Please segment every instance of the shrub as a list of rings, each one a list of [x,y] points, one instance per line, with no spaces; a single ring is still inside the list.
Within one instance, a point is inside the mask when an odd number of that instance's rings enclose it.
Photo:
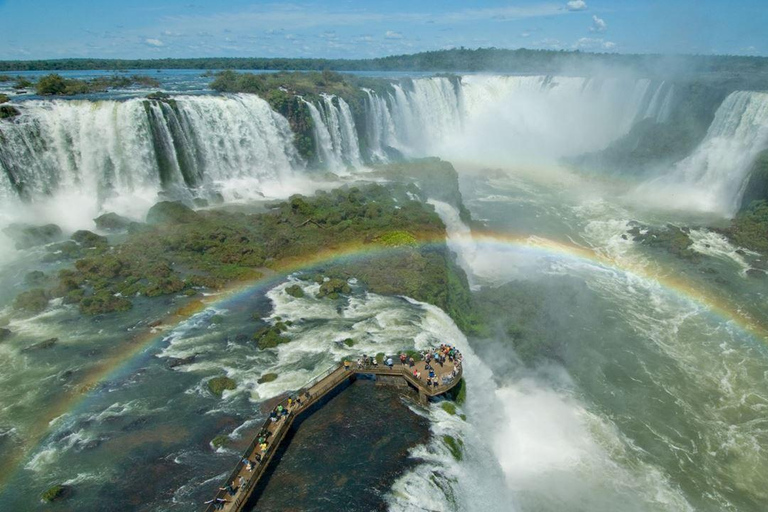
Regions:
[[[215,377],[209,380],[207,384],[210,392],[216,396],[221,397],[225,390],[232,390],[236,388],[236,383],[233,379],[223,376],[219,377]]]

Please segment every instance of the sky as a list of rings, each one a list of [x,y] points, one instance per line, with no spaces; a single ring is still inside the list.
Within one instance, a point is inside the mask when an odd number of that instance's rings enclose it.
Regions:
[[[561,0],[557,1],[385,0],[325,0],[288,2],[235,0],[0,0],[0,59],[38,59],[80,57],[107,58],[220,57],[289,57],[366,58],[458,47],[524,48],[629,53],[768,55],[768,7],[765,0]]]

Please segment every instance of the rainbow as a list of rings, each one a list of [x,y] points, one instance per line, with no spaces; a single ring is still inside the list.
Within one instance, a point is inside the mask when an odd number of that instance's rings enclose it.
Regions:
[[[643,266],[616,260],[592,249],[570,242],[562,242],[534,236],[520,236],[491,232],[475,232],[471,234],[451,236],[451,241],[510,251],[524,251],[534,255],[553,258],[566,258],[590,263],[599,267],[633,275],[659,285],[682,299],[698,304],[725,322],[732,322],[745,332],[763,341],[768,340],[768,328],[720,297],[674,275],[658,275]],[[4,486],[26,458],[45,440],[55,420],[63,415],[76,412],[85,405],[93,389],[101,382],[114,379],[135,366],[136,362],[151,355],[152,350],[160,346],[166,338],[164,331],[147,330],[124,343],[96,365],[52,407],[45,410],[27,433],[26,446],[15,455],[7,456],[0,464],[0,486]],[[275,285],[290,274],[315,267],[383,255],[399,249],[379,245],[357,243],[328,249],[309,256],[290,258],[281,262],[278,268],[253,281],[236,284],[219,293],[191,303],[165,318],[162,325],[169,327],[176,325],[211,307],[215,307]],[[444,246],[446,239],[442,236],[420,239],[415,247]]]

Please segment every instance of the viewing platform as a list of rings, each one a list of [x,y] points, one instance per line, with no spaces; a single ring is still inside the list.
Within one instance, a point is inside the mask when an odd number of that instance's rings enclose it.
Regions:
[[[430,398],[442,395],[451,390],[461,381],[463,370],[460,358],[454,361],[447,359],[441,364],[433,359],[430,364],[434,377],[430,379],[426,360],[401,363],[400,359],[394,358],[391,367],[382,362],[368,363],[348,361],[330,368],[323,374],[315,378],[303,388],[282,401],[274,408],[232,472],[223,483],[223,487],[207,505],[206,512],[221,511],[242,511],[251,498],[254,490],[269,466],[297,417],[308,411],[346,382],[354,381],[358,375],[369,375],[385,384],[397,384],[412,387],[418,394],[420,403],[427,405]]]

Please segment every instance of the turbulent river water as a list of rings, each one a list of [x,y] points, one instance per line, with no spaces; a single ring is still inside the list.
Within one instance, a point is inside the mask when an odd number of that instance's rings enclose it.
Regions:
[[[506,123],[537,119],[534,130],[520,130],[514,147],[532,148],[522,137],[549,135],[513,166],[500,165],[511,153],[501,147],[481,166],[476,156],[500,145],[501,132],[482,132],[484,114],[460,120],[449,109],[433,113],[430,137],[444,141],[429,150],[456,158],[464,203],[485,228],[472,231],[448,203],[431,202],[448,227],[449,240],[475,291],[510,284],[526,299],[501,306],[498,318],[521,324],[534,344],[524,345],[502,329],[485,339],[467,339],[442,310],[404,298],[377,296],[353,283],[351,296],[334,301],[314,298],[318,286],[290,276],[263,282],[226,297],[177,325],[159,326],[151,336],[132,336],[134,329],[159,315],[157,301],[141,303],[125,314],[89,319],[64,306],[29,319],[10,321],[15,338],[0,345],[0,452],[17,455],[2,464],[1,509],[35,510],[39,492],[62,481],[72,488],[69,505],[84,510],[189,510],[202,504],[229,471],[253,429],[264,417],[267,400],[298,388],[345,355],[427,347],[444,341],[458,346],[466,355],[467,402],[461,409],[467,420],[449,414],[436,403],[424,410],[405,400],[400,405],[429,420],[430,438],[408,440],[409,461],[378,494],[390,510],[649,511],[760,511],[768,508],[768,345],[765,281],[748,278],[745,257],[719,235],[701,228],[690,233],[701,259],[694,263],[637,243],[625,235],[634,220],[649,224],[712,224],[722,217],[646,208],[648,192],[626,195],[626,184],[582,177],[548,162],[537,167],[528,159],[560,145],[562,156],[605,144],[607,135],[574,143],[566,126],[554,126],[554,114],[531,118],[530,108],[557,110],[569,97],[539,98],[536,80],[516,80],[528,101],[505,103]],[[7,257],[0,273],[2,305],[8,305],[24,272],[38,267],[42,250]],[[278,318],[295,322],[287,334],[293,342],[262,352],[241,337]],[[635,85],[634,96],[647,97],[640,117],[664,118],[669,87],[648,82]],[[739,132],[737,121],[729,131],[725,114],[699,153],[732,151]],[[505,79],[469,79],[463,102],[480,101],[480,90],[503,102]],[[441,95],[438,82],[412,90],[399,106],[413,105],[413,111],[399,113],[403,119],[419,110],[418,95]],[[686,160],[670,171],[677,183],[720,178],[689,171],[698,164]],[[218,399],[207,391],[206,381],[220,374],[234,378],[238,386]],[[473,138],[449,149],[452,135],[433,132],[446,123],[461,122]],[[370,99],[378,128],[390,131],[374,140],[405,136],[408,127],[387,129],[385,108]],[[596,106],[611,112],[609,132],[624,130],[637,113],[613,112],[611,103]],[[350,146],[334,146],[328,129],[327,159],[359,158]],[[457,461],[442,439],[447,434],[463,441],[463,457]],[[294,298],[284,290],[296,282],[306,290],[305,298]],[[342,105],[315,105],[320,120]],[[209,442],[218,435],[226,435],[229,443],[215,450]],[[162,313],[176,309],[176,297],[162,302]],[[53,347],[24,348],[55,336]],[[169,362],[192,356],[194,361],[171,369]],[[427,148],[418,138],[418,120],[409,143]],[[344,138],[343,114],[335,126],[336,137]],[[278,373],[275,381],[258,382],[264,373]],[[745,98],[734,97],[731,107],[744,109]],[[350,336],[358,342],[352,349],[341,341]],[[574,119],[586,113],[578,108],[571,112]]]

